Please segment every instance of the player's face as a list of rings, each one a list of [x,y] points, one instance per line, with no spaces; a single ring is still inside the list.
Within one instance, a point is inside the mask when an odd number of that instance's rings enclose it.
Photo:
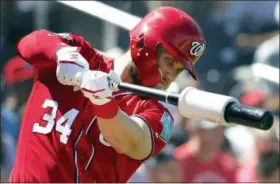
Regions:
[[[176,60],[175,58],[165,51],[163,51],[159,56],[158,63],[159,69],[162,75],[162,79],[161,82],[154,86],[155,88],[160,89],[167,89],[171,82],[175,80],[175,79],[179,74],[180,72],[184,70],[184,66],[182,65],[180,61]]]

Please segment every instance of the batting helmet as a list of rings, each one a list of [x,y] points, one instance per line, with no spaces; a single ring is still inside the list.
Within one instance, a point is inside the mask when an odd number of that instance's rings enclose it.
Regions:
[[[144,86],[152,86],[161,81],[161,74],[158,68],[156,47],[160,43],[168,53],[181,62],[194,78],[196,80],[196,75],[194,67],[195,62],[199,59],[204,50],[205,41],[203,33],[197,23],[186,13],[178,9],[171,7],[160,7],[147,14],[134,29],[130,31],[130,47],[132,59],[136,66],[141,80]]]

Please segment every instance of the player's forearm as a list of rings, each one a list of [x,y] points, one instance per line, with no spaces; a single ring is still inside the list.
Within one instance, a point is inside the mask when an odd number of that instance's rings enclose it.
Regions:
[[[106,119],[98,118],[98,124],[101,132],[106,140],[119,152],[127,155],[135,159],[144,159],[150,152],[151,147],[152,143],[151,144],[150,130],[147,131],[147,125],[137,122],[129,116],[123,111],[119,110],[117,114],[111,119]]]

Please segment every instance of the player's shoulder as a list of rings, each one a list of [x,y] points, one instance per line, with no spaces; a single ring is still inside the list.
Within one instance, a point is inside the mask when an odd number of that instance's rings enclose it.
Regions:
[[[144,106],[145,110],[147,108],[152,109],[156,111],[158,111],[159,115],[161,115],[161,122],[164,123],[169,122],[173,124],[174,120],[174,119],[171,112],[170,112],[168,108],[167,108],[161,103],[156,99],[152,98],[150,99],[144,99],[145,104]]]
[[[140,100],[143,104],[144,107],[149,108],[159,109],[161,111],[165,111],[165,110],[169,112],[157,99],[152,98],[148,98],[139,96]]]

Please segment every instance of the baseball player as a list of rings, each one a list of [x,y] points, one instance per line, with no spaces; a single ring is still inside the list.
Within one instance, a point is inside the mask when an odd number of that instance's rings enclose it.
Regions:
[[[68,33],[58,34],[43,30],[35,31],[21,39],[18,44],[17,49],[21,57],[36,68],[36,75],[33,87],[23,117],[14,167],[10,177],[10,182],[126,182],[129,178],[145,160],[157,154],[171,138],[173,119],[169,112],[156,99],[146,98],[130,93],[122,91],[112,91],[109,85],[109,79],[146,86],[159,89],[166,89],[179,73],[186,68],[195,79],[194,64],[203,52],[205,42],[203,34],[196,22],[187,14],[177,9],[170,7],[161,7],[150,12],[142,20],[130,33],[130,48],[128,60],[120,59],[114,60],[98,53],[83,37]],[[119,71],[117,76],[114,70]]]

